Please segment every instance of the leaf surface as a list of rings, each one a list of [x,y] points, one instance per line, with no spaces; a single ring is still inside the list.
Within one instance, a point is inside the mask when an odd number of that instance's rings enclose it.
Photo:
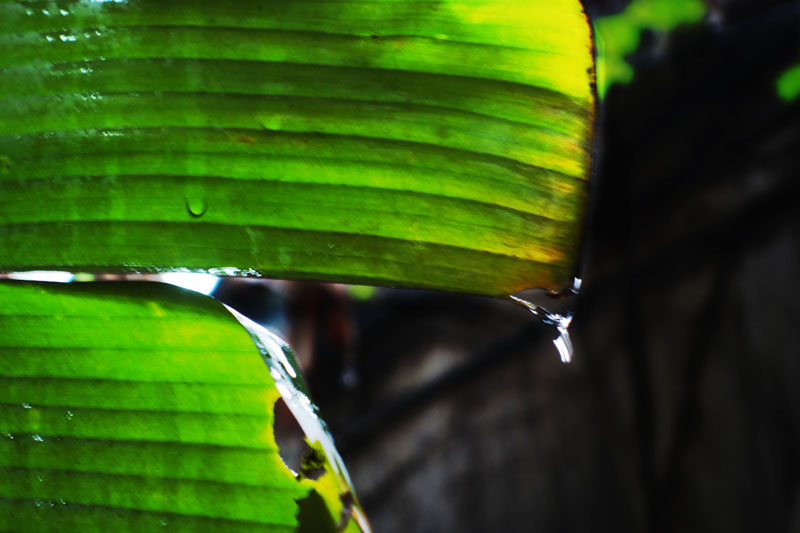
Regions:
[[[329,470],[317,481],[298,481],[281,461],[273,434],[273,404],[280,395],[251,337],[217,301],[173,287],[140,283],[66,284],[0,283],[0,450],[0,531],[165,531],[208,531],[267,532],[296,531],[299,502],[319,489],[333,516],[312,515],[313,519],[338,523],[342,510],[334,473]]]
[[[196,270],[232,267],[269,276],[430,288],[500,295],[531,287],[560,288],[572,284],[589,174],[594,101],[591,32],[578,0],[454,0],[426,1],[290,0],[269,2],[222,0],[0,2],[0,270],[26,270],[151,271],[183,267]]]

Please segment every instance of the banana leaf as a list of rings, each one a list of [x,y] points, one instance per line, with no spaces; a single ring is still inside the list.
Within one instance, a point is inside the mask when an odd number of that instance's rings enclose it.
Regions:
[[[278,347],[260,353],[247,330],[212,298],[161,284],[131,283],[52,284],[0,282],[0,439],[0,531],[199,531],[274,532],[299,530],[298,516],[313,520],[317,531],[338,531],[338,525],[360,531],[349,516],[357,510],[346,475],[335,452],[324,460],[325,471],[318,480],[300,479],[282,463],[273,433],[273,407],[280,394],[262,357],[282,358],[285,348],[274,337],[261,339]],[[318,433],[324,449],[326,439],[320,426]]]
[[[233,0],[61,0],[57,2],[0,1],[0,271],[43,269],[112,272],[190,270],[426,288],[503,296],[530,287],[558,289],[571,285],[576,267],[589,173],[595,99],[591,30],[578,0],[290,0],[265,2]]]

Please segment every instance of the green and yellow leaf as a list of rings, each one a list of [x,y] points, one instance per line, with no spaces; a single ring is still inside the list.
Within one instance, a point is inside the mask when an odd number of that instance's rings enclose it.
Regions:
[[[245,330],[216,300],[165,285],[137,283],[85,284],[68,285],[0,282],[0,440],[0,531],[106,531],[123,532],[168,531],[296,532],[301,506],[309,497],[324,502],[305,518],[339,525],[343,510],[342,489],[330,464],[319,480],[298,480],[282,463],[273,433],[273,406],[279,394],[260,353]]]
[[[439,289],[501,295],[532,287],[559,288],[570,285],[576,266],[589,173],[594,103],[592,46],[589,26],[578,0],[284,0],[280,1],[186,0],[90,1],[64,0],[57,2],[0,1],[0,270],[154,271],[182,267],[199,270],[230,267],[272,276]]]

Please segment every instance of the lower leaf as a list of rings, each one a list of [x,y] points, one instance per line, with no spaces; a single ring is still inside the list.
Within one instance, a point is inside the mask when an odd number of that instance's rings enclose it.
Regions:
[[[299,479],[281,461],[273,432],[273,406],[280,394],[249,335],[220,304],[209,298],[169,286],[125,283],[64,285],[0,282],[0,459],[0,531],[145,531],[169,529],[173,531],[297,531],[299,510],[297,503],[314,493],[325,498],[327,517],[313,516],[317,522],[340,524],[342,514],[350,511],[342,486],[345,477],[329,468],[319,480]]]

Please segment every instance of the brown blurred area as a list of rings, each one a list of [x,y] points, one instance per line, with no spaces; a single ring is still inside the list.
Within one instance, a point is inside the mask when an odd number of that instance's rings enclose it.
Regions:
[[[574,363],[562,365],[551,342],[552,334],[521,307],[505,301],[448,294],[381,289],[368,299],[358,299],[344,286],[284,282],[268,287],[250,312],[267,322],[280,316],[305,369],[312,392],[336,438],[376,532],[777,532],[800,533],[800,98],[788,103],[777,97],[773,80],[800,58],[800,3],[795,1],[715,0],[705,21],[677,28],[665,38],[644,35],[638,50],[629,59],[636,73],[632,83],[610,87],[598,123],[598,154],[585,252],[582,295],[560,304],[573,312]],[[585,2],[593,15],[619,11],[627,1]]]

